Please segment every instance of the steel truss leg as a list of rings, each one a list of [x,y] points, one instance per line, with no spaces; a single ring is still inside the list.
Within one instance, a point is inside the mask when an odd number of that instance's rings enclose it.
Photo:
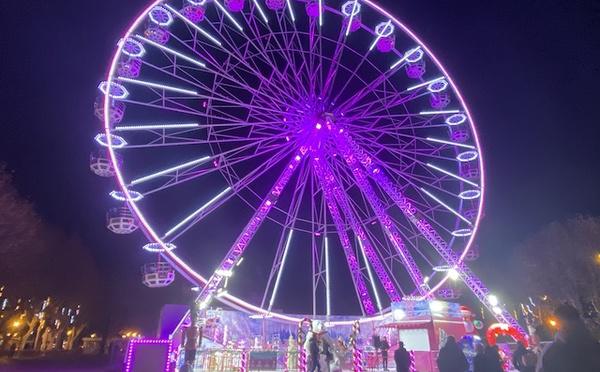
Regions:
[[[486,308],[495,316],[498,321],[509,324],[514,327],[527,338],[527,334],[525,331],[508,311],[501,307],[492,305],[489,300],[490,291],[483,283],[459,258],[446,242],[424,218],[419,219],[416,215],[416,210],[410,203],[387,175],[380,169],[375,167],[370,156],[354,141],[348,133],[344,132],[337,135],[337,140],[342,143],[351,150],[353,155],[356,159],[367,171],[371,176],[389,196],[401,210],[407,219],[415,226],[434,248],[447,264],[456,270],[460,277],[466,285]]]

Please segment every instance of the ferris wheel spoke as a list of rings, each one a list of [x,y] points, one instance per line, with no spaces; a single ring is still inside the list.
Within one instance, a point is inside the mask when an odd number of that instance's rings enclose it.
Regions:
[[[293,191],[293,197],[289,207],[290,213],[287,213],[286,220],[282,228],[279,241],[267,283],[265,289],[261,303],[261,307],[265,308],[265,303],[272,281],[275,280],[268,306],[268,311],[271,311],[274,303],[281,278],[284,268],[285,262],[291,241],[294,227],[300,208],[302,199],[307,185],[305,181],[308,174],[308,168],[305,166],[306,162],[303,162],[301,170]],[[284,244],[284,237],[287,230],[289,231]]]
[[[293,157],[289,164],[284,169],[263,201],[228,252],[216,270],[211,276],[203,289],[197,298],[197,302],[200,303],[200,307],[206,307],[220,286],[224,278],[233,270],[234,266],[240,259],[259,228],[262,224],[291,178],[300,164],[306,153],[305,151],[298,151]],[[307,145],[302,144],[301,148]]]
[[[293,86],[277,85],[273,79],[266,79],[254,61],[255,55],[248,59],[239,54],[239,48],[229,33],[229,30],[225,30],[228,38],[225,40],[227,45],[231,50],[227,49],[225,51],[235,58],[238,62],[242,64],[250,70],[254,72],[257,77],[265,78],[271,88],[275,88],[279,93],[284,95],[293,100],[293,97],[288,94],[290,90],[299,96],[299,92],[295,89],[298,87]],[[260,41],[262,37],[257,29],[256,24],[252,24],[245,15],[243,18],[248,26],[247,30],[248,30],[254,35],[255,39],[251,39],[246,33],[240,35],[246,39],[246,42],[254,47],[262,58],[261,61],[270,66],[277,77],[280,84],[284,84],[289,78],[282,79],[283,76],[277,67],[273,63],[271,59],[267,55],[263,45]],[[248,61],[254,64],[252,67]],[[249,47],[244,49],[248,51]],[[237,30],[234,30],[238,35]],[[280,49],[280,51],[285,49]]]
[[[363,278],[358,259],[355,254],[350,243],[350,239],[346,231],[344,222],[335,202],[335,197],[325,181],[326,176],[323,171],[320,165],[320,161],[313,159],[314,169],[321,186],[322,192],[330,214],[335,224],[338,236],[344,252],[354,285],[357,296],[363,312],[369,315],[373,315],[376,311]]]
[[[371,152],[372,157],[377,160],[379,164],[392,174],[396,174],[400,178],[404,180],[415,188],[415,190],[420,190],[423,185],[434,188],[444,193],[445,194],[457,198],[459,196],[441,187],[434,184],[440,180],[431,169],[431,167],[427,165],[428,163],[412,157],[399,153],[404,157],[409,159],[407,167],[412,167],[416,164],[420,165],[423,170],[425,170],[428,175],[432,179],[424,179],[423,176],[416,177],[414,172],[407,172],[397,169],[397,167],[393,167],[388,162],[384,162],[380,160]],[[375,146],[380,146],[376,142]],[[450,160],[456,161],[454,158]]]
[[[344,34],[345,32],[342,26],[339,32],[338,38],[333,56],[331,60],[331,64],[329,68],[325,79],[321,88],[321,97],[328,97],[329,93],[333,86],[334,81],[336,77],[342,55],[345,48],[345,41],[346,37]]]
[[[387,81],[397,72],[405,65],[406,61],[404,58],[398,61],[400,62],[391,66],[391,68],[384,72],[374,80],[368,85],[364,87],[350,98],[350,99],[344,102],[340,106],[342,112],[348,109],[353,106],[361,100],[378,89],[380,85]],[[406,52],[405,56],[415,51],[414,48],[407,52]]]
[[[378,168],[371,162],[367,162],[364,158],[368,156],[352,138],[346,133],[343,137],[347,142],[349,147],[352,149],[354,154],[363,165],[371,176],[396,204],[401,210],[407,219],[412,223],[418,225],[418,220],[415,216],[414,201],[406,197],[389,177],[383,171],[377,171]],[[420,194],[426,204],[431,206],[431,194],[426,194],[426,190],[410,181],[407,177],[403,178],[412,185],[416,192]],[[435,207],[444,209],[448,212],[455,214],[456,210],[450,207],[452,211],[446,208],[448,206],[437,203]],[[433,220],[441,227],[448,230],[440,224],[437,221]],[[422,229],[422,226],[417,226],[417,228]]]
[[[377,148],[376,154],[383,152],[390,154],[398,158],[400,161],[408,159],[409,161],[418,163],[422,165],[427,165],[427,160],[423,161],[418,159],[420,157],[456,163],[461,161],[455,156],[450,156],[442,155],[441,151],[449,148],[447,144],[442,144],[438,147],[436,142],[432,141],[428,141],[426,137],[422,137],[410,134],[398,132],[394,134],[388,132],[387,137],[394,137],[394,143],[389,143],[389,138],[386,138],[387,143],[382,143],[376,138],[368,138],[374,133],[368,133],[360,137],[369,143],[370,147]]]
[[[185,46],[188,50],[206,61],[205,64],[204,70],[211,73],[222,77],[239,85],[242,81],[244,88],[257,94],[262,95],[266,99],[271,101],[278,98],[273,96],[269,96],[262,92],[259,92],[253,89],[250,84],[245,81],[238,73],[237,76],[230,75],[224,67],[223,62],[217,61],[204,49],[205,53],[201,55],[198,50],[190,46],[189,42],[186,42],[177,36],[171,33],[172,37],[177,40],[180,44]],[[221,44],[223,51],[231,58],[235,58],[239,65],[236,65],[235,68],[231,68],[230,71],[244,70],[239,66],[243,66],[249,69],[245,71],[260,79],[271,87],[276,89],[280,94],[287,95],[287,91],[275,85],[261,73],[258,69],[254,68],[247,62],[247,58],[239,55],[239,51],[234,46],[230,45],[228,40],[225,39],[226,45]],[[196,46],[201,46],[195,38],[190,41]],[[216,69],[206,66],[210,62]],[[227,46],[233,50],[233,52],[224,47]],[[225,66],[231,65],[231,62],[227,62]],[[284,102],[278,102],[281,104]]]
[[[198,171],[192,171],[197,167],[205,164],[211,161],[219,163],[227,159],[229,164],[234,164],[252,159],[269,153],[277,149],[281,149],[281,145],[277,144],[265,147],[251,155],[244,153],[257,144],[248,144],[240,147],[214,155],[204,156],[179,164],[136,178],[129,183],[128,187],[133,186],[162,178],[165,176],[169,177],[168,181],[161,187],[144,192],[144,197],[153,193],[178,184],[184,182],[200,177],[218,170],[218,167],[211,168]]]
[[[287,152],[282,152],[277,155],[268,159],[264,163],[242,178],[238,179],[235,183],[232,182],[225,190],[189,215],[175,225],[164,234],[163,239],[168,238],[172,241],[174,241],[187,232],[232,198],[239,194],[239,191],[247,187],[270,170],[270,167],[275,165],[283,159]]]
[[[386,212],[383,204],[368,181],[366,173],[362,170],[351,149],[348,142],[343,139],[346,138],[337,136],[336,144],[345,159],[353,174],[355,181],[375,213],[388,238],[392,243],[401,257],[404,265],[417,289],[421,295],[426,295],[427,291],[424,285],[423,275],[414,260],[412,256],[405,246],[398,229]]]
[[[301,58],[300,71],[297,71],[297,84],[302,87],[306,96],[310,95],[311,86],[312,82],[310,76],[310,72],[309,67],[310,65],[305,56],[306,52],[302,45],[298,31],[295,22],[282,22],[282,18],[287,19],[282,13],[281,17],[276,17],[281,30],[285,45],[290,46],[295,44],[300,52],[298,54]],[[287,0],[290,11],[290,14],[293,14],[291,1]],[[297,65],[294,56],[290,56],[290,60],[294,63],[294,67]],[[292,31],[288,30],[291,25]],[[289,38],[285,37],[292,33]],[[303,83],[302,79],[306,79],[307,80]],[[305,88],[309,86],[309,90]]]
[[[267,107],[261,106],[251,105],[236,98],[235,93],[224,90],[227,94],[227,95],[220,94],[212,87],[207,86],[201,82],[192,74],[186,71],[176,67],[182,74],[178,74],[174,72],[167,71],[165,68],[161,68],[147,62],[143,62],[143,64],[168,76],[177,79],[204,91],[207,94],[202,94],[196,91],[189,90],[190,92],[194,92],[194,95],[201,98],[232,104],[232,105],[254,110],[276,114],[280,114],[278,110],[274,110]],[[245,86],[238,86],[254,93],[258,93],[254,89],[247,85]],[[223,77],[223,75],[212,72],[216,75]],[[233,81],[239,84],[238,80],[231,80]],[[219,85],[222,89],[225,86]],[[184,73],[187,77],[182,76]],[[135,81],[128,81],[133,83]]]
[[[366,98],[362,103],[358,102],[353,106],[348,107],[344,112],[349,121],[353,120],[364,119],[364,117],[371,115],[372,116],[379,114],[385,116],[390,114],[390,110],[404,105],[423,96],[415,92],[404,93],[406,92],[387,94],[389,93],[383,91],[381,92],[374,91],[369,95],[374,97],[368,100]],[[406,116],[418,116],[417,114],[407,113]]]

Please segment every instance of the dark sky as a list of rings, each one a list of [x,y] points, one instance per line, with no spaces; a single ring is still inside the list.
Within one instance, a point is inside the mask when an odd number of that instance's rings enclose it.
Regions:
[[[600,145],[600,1],[555,0],[493,1],[412,1],[380,0],[389,9],[421,36],[436,53],[461,88],[469,104],[480,131],[488,177],[485,217],[478,240],[482,250],[482,257],[473,267],[492,287],[503,286],[503,277],[518,243],[547,223],[580,213],[600,215]],[[104,228],[104,214],[110,203],[105,196],[112,187],[89,172],[88,159],[93,137],[100,127],[92,112],[96,84],[102,79],[114,46],[128,22],[148,0],[91,0],[83,1],[53,0],[3,1],[0,47],[1,126],[0,159],[16,172],[15,179],[19,191],[32,201],[45,220],[70,234],[80,235],[96,260],[110,290],[107,309],[117,310],[116,318],[125,323],[149,326],[155,321],[160,304],[182,298],[181,288],[152,293],[140,284],[139,267],[143,262],[136,238],[115,237]],[[142,316],[136,315],[142,306],[145,310]]]

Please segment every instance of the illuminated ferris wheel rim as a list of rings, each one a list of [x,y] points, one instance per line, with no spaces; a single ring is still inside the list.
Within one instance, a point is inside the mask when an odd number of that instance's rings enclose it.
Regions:
[[[148,222],[144,215],[135,203],[136,195],[132,195],[122,174],[117,154],[114,149],[119,147],[112,141],[110,115],[104,115],[104,129],[106,137],[106,145],[120,187],[126,200],[140,222],[144,232],[150,239],[163,247],[162,255],[185,277],[195,285],[202,286],[206,284],[207,280],[193,269],[174,252]],[[458,263],[462,263],[470,248],[476,236],[481,216],[485,190],[485,176],[482,153],[476,126],[469,109],[460,92],[450,75],[424,42],[419,39],[413,32],[395,17],[372,1],[368,0],[360,1],[387,17],[419,45],[442,73],[452,88],[469,122],[473,140],[478,151],[478,164],[480,171],[480,192],[478,208],[472,231],[464,250],[460,255]],[[247,302],[230,294],[225,294],[218,299],[235,308],[254,314],[258,314],[289,322],[297,322],[302,319],[281,313],[273,312]],[[133,23],[128,27],[123,40],[131,36],[136,28],[144,21],[150,11],[165,0],[156,0],[143,10]],[[119,43],[114,54],[106,80],[108,86],[113,82],[115,73],[123,47],[124,43]],[[449,272],[428,292],[427,297],[440,288],[451,277]],[[364,322],[379,320],[387,316],[390,312],[372,317],[362,317]],[[110,97],[105,94],[104,103],[104,112],[109,112],[110,106]],[[330,325],[343,324],[350,324],[347,322],[330,322]]]

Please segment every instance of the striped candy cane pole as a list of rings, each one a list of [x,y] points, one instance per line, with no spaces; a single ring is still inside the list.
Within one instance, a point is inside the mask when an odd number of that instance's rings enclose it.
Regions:
[[[358,320],[353,323],[352,329],[352,333],[350,338],[350,342],[352,347],[354,372],[364,372],[363,362],[363,358],[362,351],[358,348],[357,343],[358,336],[360,333],[360,324]]]
[[[243,350],[241,354],[240,367],[240,372],[247,372],[248,370],[248,352],[245,350]]]
[[[409,371],[412,372],[416,372],[416,369],[415,356],[413,351],[411,351],[409,352],[410,358],[410,364]]]
[[[298,327],[297,337],[298,343],[298,370],[301,372],[307,372],[307,358],[306,351],[304,347],[304,343],[306,335],[312,328],[312,322],[309,318],[304,318],[299,322]],[[304,328],[305,324],[308,329],[305,333]]]

